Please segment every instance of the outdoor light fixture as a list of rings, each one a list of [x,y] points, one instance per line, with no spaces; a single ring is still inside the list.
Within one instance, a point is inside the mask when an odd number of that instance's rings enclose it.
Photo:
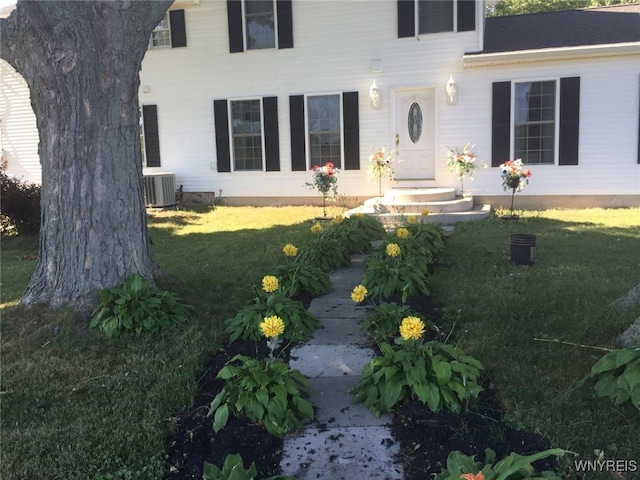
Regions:
[[[457,105],[458,101],[458,91],[457,84],[451,74],[449,79],[446,83],[446,87],[447,103],[449,105]]]
[[[371,105],[373,109],[379,109],[381,104],[381,92],[379,88],[377,86],[375,80],[374,80],[369,90],[369,96],[371,101]]]

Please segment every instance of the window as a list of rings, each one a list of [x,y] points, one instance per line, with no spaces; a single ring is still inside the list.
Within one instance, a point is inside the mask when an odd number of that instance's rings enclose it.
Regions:
[[[262,170],[263,149],[262,144],[262,125],[260,100],[244,100],[242,101],[231,101],[231,116],[232,150],[233,154],[234,170]]]
[[[419,0],[418,5],[418,32],[421,34],[426,33],[449,32],[453,31],[454,9],[454,4],[453,0]]]
[[[261,99],[233,100],[222,99],[213,101],[214,110],[217,168],[218,172],[229,173],[233,171],[264,171],[271,172],[280,170],[279,146],[278,109],[278,97],[265,97]]]
[[[492,166],[497,167],[507,159],[522,158],[523,162],[531,164],[546,164],[563,166],[578,165],[579,160],[580,88],[580,77],[565,77],[558,80],[552,80],[529,82],[494,82],[492,86]]]
[[[337,167],[346,170],[360,170],[359,109],[358,91],[326,95],[294,95],[289,97],[289,102],[291,150],[291,171],[306,171],[314,165],[318,165],[331,161]]]
[[[149,46],[150,49],[169,48],[186,47],[186,31],[184,10],[172,10],[167,12],[161,21],[154,29],[151,35]]]
[[[514,87],[514,157],[522,159],[525,164],[555,164],[556,138],[556,81],[542,81],[540,82],[530,82],[516,83]]]
[[[171,35],[169,15],[168,11],[160,22],[154,29],[151,36],[150,48],[171,47]]]
[[[227,7],[230,53],[243,52],[247,50],[272,49],[276,48],[280,49],[293,48],[292,11],[292,0],[227,0]]]
[[[328,162],[332,162],[337,168],[341,168],[341,160],[342,156],[341,143],[341,120],[340,95],[307,96],[307,122],[309,149],[309,155],[310,169],[315,165],[322,165]]]
[[[275,27],[274,4],[273,0],[251,0],[243,2],[245,11],[246,43],[247,50],[254,49],[275,48],[276,44]]]
[[[455,32],[474,31],[476,22],[476,0],[397,0],[398,38],[413,37],[417,35],[444,32]]]

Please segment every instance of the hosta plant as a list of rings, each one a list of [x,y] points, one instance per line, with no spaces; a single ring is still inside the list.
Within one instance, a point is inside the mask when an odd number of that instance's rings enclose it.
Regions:
[[[398,243],[389,243],[376,250],[384,252],[378,255],[370,255],[366,263],[366,271],[362,283],[368,289],[370,298],[381,300],[388,298],[394,295],[401,295],[402,303],[406,303],[407,298],[417,294],[428,295],[427,279],[428,274],[421,260],[404,252]]]
[[[301,248],[298,254],[298,261],[310,265],[315,266],[326,272],[351,265],[351,259],[348,245],[334,238],[325,237],[324,233],[331,227],[320,227],[322,230]]]
[[[329,277],[326,272],[317,266],[311,264],[307,261],[301,260],[298,256],[298,248],[291,244],[286,244],[283,248],[283,252],[287,258],[285,262],[279,265],[276,270],[275,275],[279,280],[281,290],[285,296],[292,297],[298,295],[301,291],[305,291],[315,296],[322,296],[329,292],[331,285]]]
[[[244,462],[240,454],[236,454],[226,455],[223,465],[221,469],[215,465],[205,462],[203,466],[203,475],[202,480],[257,480],[258,473],[254,462],[248,469],[244,469]],[[278,475],[268,477],[263,480],[296,480],[295,477]]]
[[[324,234],[325,238],[329,239],[333,239],[346,245],[350,253],[361,253],[371,251],[371,241],[383,239],[385,235],[385,229],[376,218],[360,214],[357,214],[343,219],[339,222],[335,222],[328,228]]]
[[[312,419],[314,414],[312,405],[306,398],[309,394],[306,378],[297,370],[291,368],[288,364],[273,356],[273,352],[279,345],[281,336],[285,330],[285,325],[282,319],[276,316],[264,318],[259,328],[268,339],[267,344],[271,351],[270,357],[260,360],[237,354],[217,373],[217,378],[224,380],[224,387],[214,398],[210,406],[209,415],[213,415],[213,429],[217,432],[227,424],[230,415],[240,416],[244,415],[252,421],[262,424],[270,434],[280,438],[290,431],[303,426],[301,419]]]
[[[621,349],[612,351],[603,356],[592,368],[590,375],[581,381],[581,385],[588,379],[595,380],[595,389],[600,397],[607,397],[615,401],[616,404],[621,404],[629,402],[636,408],[640,410],[640,348],[634,349]]]
[[[422,342],[425,326],[421,319],[414,317],[407,317],[402,320],[399,330],[402,337],[397,339],[395,347],[386,342],[379,345],[383,356],[372,359],[365,367],[360,381],[353,390],[355,403],[363,402],[366,407],[378,416],[391,411],[397,406],[414,399],[421,400],[432,412],[437,412],[444,408],[455,413],[460,412],[464,406],[475,400],[482,389],[478,383],[478,376],[483,368],[481,363],[458,348],[438,341]]]
[[[437,224],[431,223],[414,222],[412,223],[408,223],[405,227],[413,238],[419,243],[425,246],[430,251],[433,256],[444,251],[444,233],[441,226]]]
[[[99,295],[99,303],[93,313],[90,323],[90,327],[102,329],[109,338],[113,338],[124,332],[134,332],[139,334],[145,331],[156,331],[164,327],[185,323],[193,309],[179,300],[169,292],[160,290],[153,286],[150,281],[145,279],[138,274],[131,274],[121,286],[100,290]]]
[[[434,480],[519,480],[523,479],[538,480],[563,480],[562,476],[552,471],[545,471],[537,474],[532,464],[537,461],[553,456],[561,456],[570,452],[558,448],[541,451],[527,456],[512,453],[496,463],[496,455],[494,451],[486,448],[484,462],[476,461],[474,456],[468,456],[459,451],[450,452],[447,461],[447,467],[435,476]]]
[[[253,299],[249,301],[232,318],[225,320],[225,331],[229,336],[229,341],[233,342],[240,338],[248,340],[258,340],[261,336],[259,325],[264,317],[276,315],[284,320],[286,328],[285,338],[297,341],[306,341],[319,326],[319,320],[305,308],[301,301],[293,300],[281,292],[278,278],[267,274],[262,281],[262,288]]]

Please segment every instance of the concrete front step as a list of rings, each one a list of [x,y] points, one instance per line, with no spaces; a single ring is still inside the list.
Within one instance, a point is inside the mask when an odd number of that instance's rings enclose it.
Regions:
[[[351,215],[361,214],[374,216],[385,226],[399,225],[407,222],[409,217],[415,217],[419,222],[436,223],[442,225],[453,225],[458,222],[463,221],[470,221],[481,220],[487,218],[491,211],[491,206],[487,204],[482,205],[474,205],[472,209],[467,211],[449,212],[434,212],[430,210],[429,214],[425,216],[420,213],[410,212],[381,213],[377,212],[371,207],[360,206],[347,212],[346,216]]]
[[[436,213],[467,211],[473,209],[473,198],[469,196],[465,197],[461,197],[448,200],[424,201],[401,201],[395,198],[388,200],[384,198],[379,198],[367,200],[364,205],[368,207],[373,207],[377,213],[421,213],[426,210]]]
[[[447,187],[445,188],[418,188],[404,187],[402,188],[395,188],[385,191],[383,197],[384,203],[421,202],[430,202],[452,200],[456,197],[455,189]]]

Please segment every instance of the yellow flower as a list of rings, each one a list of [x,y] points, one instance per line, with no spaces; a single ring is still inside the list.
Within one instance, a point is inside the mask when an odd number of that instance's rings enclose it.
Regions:
[[[424,330],[425,326],[421,319],[413,316],[404,317],[399,328],[401,336],[405,340],[412,339],[417,340],[424,334]]]
[[[368,293],[368,291],[365,286],[364,286],[360,284],[355,287],[352,291],[351,296],[352,300],[356,303],[360,303],[363,302],[366,297]]]
[[[386,254],[391,257],[395,257],[399,255],[401,250],[399,246],[395,243],[391,243],[386,246]]]
[[[321,233],[323,230],[323,229],[322,225],[318,222],[317,222],[312,225],[311,230],[312,233],[317,234]]]
[[[469,473],[461,475],[460,479],[467,480],[484,480],[484,474],[481,472],[477,473],[479,474],[475,474]]]
[[[263,322],[260,323],[259,326],[264,336],[268,338],[272,338],[282,334],[285,329],[285,325],[282,319],[275,315],[269,317],[265,317]]]
[[[410,216],[407,218],[407,222],[410,224],[416,224],[418,221],[416,217],[414,216]]]
[[[421,216],[428,216],[430,212],[429,210],[425,208],[421,212]]]
[[[292,244],[288,242],[283,248],[283,253],[288,257],[294,257],[296,256],[298,252],[298,248]]]
[[[268,293],[274,292],[274,291],[278,289],[279,285],[278,279],[274,276],[269,275],[262,277],[262,282],[263,290]]]
[[[336,216],[335,216],[332,220],[334,224],[341,224],[344,219],[344,217],[340,215]]]
[[[399,238],[404,239],[408,238],[410,233],[408,229],[403,227],[399,227],[396,232],[396,236]]]

